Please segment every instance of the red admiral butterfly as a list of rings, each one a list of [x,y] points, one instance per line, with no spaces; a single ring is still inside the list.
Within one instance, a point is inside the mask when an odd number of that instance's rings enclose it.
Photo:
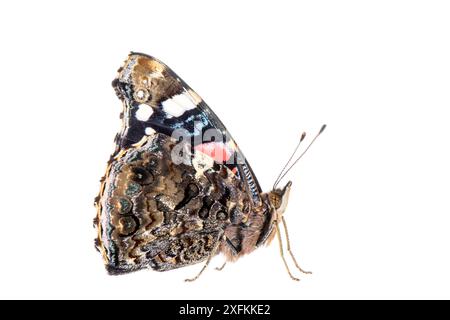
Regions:
[[[123,103],[123,127],[115,139],[116,148],[108,163],[105,176],[101,180],[100,192],[95,201],[97,213],[94,223],[98,231],[96,246],[103,256],[107,271],[111,274],[122,274],[146,268],[165,271],[205,261],[205,265],[198,275],[189,281],[197,279],[214,256],[220,253],[224,254],[227,261],[234,261],[278,237],[282,259],[291,278],[297,280],[290,272],[284,256],[279,224],[282,223],[286,231],[287,249],[298,269],[303,272],[296,261],[291,251],[284,215],[291,187],[291,181],[282,188],[276,188],[279,182],[304,153],[286,170],[305,135],[303,134],[294,152],[269,193],[263,193],[249,164],[221,121],[199,96],[165,64],[150,56],[138,53],[131,53],[113,82],[116,93]],[[305,151],[325,128],[324,125]]]

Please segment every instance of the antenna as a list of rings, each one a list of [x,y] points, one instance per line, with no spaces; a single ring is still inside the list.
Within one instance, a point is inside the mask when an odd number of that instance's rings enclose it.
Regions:
[[[297,145],[294,151],[291,155],[289,159],[286,163],[283,168],[280,172],[273,186],[273,188],[274,190],[279,182],[281,175],[282,177],[283,172],[289,164],[292,159],[296,153],[301,143],[304,139],[306,136],[306,132],[303,132]]]
[[[324,124],[316,135],[307,147],[295,161],[289,167],[282,175],[280,174],[279,179],[278,177],[274,185],[273,189],[275,189],[277,185],[293,167],[303,156],[309,149],[313,144],[315,141],[325,129],[326,128],[326,124]],[[287,166],[287,165],[290,161],[297,150],[300,144],[300,143],[303,139],[301,139],[294,152],[285,167]],[[285,168],[283,168],[282,173],[284,169]],[[301,136],[304,138],[303,135]]]

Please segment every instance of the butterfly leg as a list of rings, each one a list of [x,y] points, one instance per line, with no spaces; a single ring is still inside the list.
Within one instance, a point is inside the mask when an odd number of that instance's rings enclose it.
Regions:
[[[216,267],[215,270],[220,271],[222,271],[226,265],[228,263],[226,262],[225,261],[221,267]]]
[[[305,274],[312,274],[312,272],[308,271],[304,271],[299,265],[294,255],[291,250],[290,243],[289,235],[287,227],[287,224],[284,217],[282,217],[282,220],[285,232],[287,244],[287,250],[289,253],[294,263],[298,270]]]
[[[277,221],[274,221],[277,231],[277,235],[279,244],[280,254],[284,263],[286,269],[288,273],[292,280],[299,281],[301,280],[297,278],[292,275],[292,273],[291,273],[285,258],[283,248],[281,235],[279,226]]]
[[[220,240],[222,237],[222,233],[217,240],[215,244],[213,249],[207,259],[206,262],[203,267],[197,275],[193,278],[190,278],[184,280],[187,282],[192,282],[198,279],[203,272],[205,271],[213,257],[214,257],[220,245]]]

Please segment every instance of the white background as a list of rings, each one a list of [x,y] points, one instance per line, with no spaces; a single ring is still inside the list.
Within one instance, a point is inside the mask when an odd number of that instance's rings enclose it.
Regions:
[[[449,123],[450,91],[450,4],[443,1],[229,1],[109,1],[17,1],[0,3],[1,206],[0,298],[139,298],[154,299],[187,298],[257,299],[370,298],[450,298],[450,217],[449,192],[450,180]],[[164,61],[206,100],[227,126],[244,151],[264,189],[268,190],[303,130],[311,137],[326,122],[328,129],[289,177],[294,183],[286,218],[290,227],[293,247],[304,267],[315,272],[298,283],[288,279],[275,242],[219,272],[212,269],[222,263],[221,256],[214,259],[210,268],[196,283],[185,284],[183,279],[195,275],[202,265],[161,273],[147,271],[116,277],[106,275],[100,255],[94,250],[92,220],[95,214],[93,204],[119,125],[121,106],[110,84],[130,50],[148,53]]]

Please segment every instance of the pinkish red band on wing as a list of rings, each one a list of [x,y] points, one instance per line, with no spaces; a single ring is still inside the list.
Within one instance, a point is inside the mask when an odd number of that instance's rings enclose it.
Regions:
[[[194,149],[199,152],[201,152],[209,156],[215,160],[215,162],[220,163],[224,163],[229,160],[232,155],[232,152],[225,146],[223,142],[208,142],[210,143],[206,143],[195,146]]]

